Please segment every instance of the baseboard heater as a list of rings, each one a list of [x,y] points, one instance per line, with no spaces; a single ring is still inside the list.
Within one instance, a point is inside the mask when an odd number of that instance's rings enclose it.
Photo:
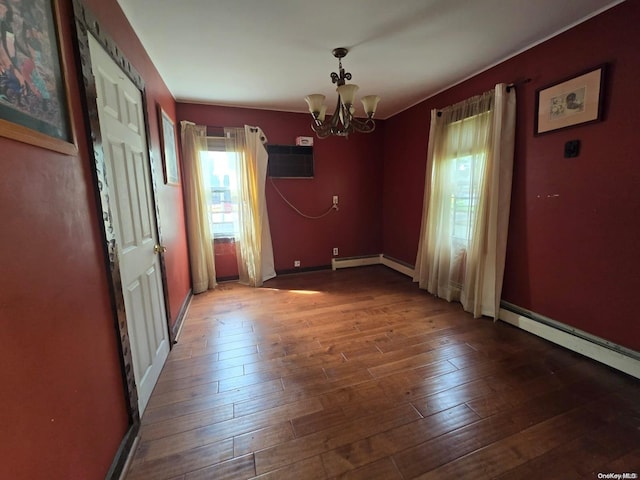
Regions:
[[[549,318],[502,300],[499,318],[503,321],[552,342],[628,374],[636,378],[640,378],[640,353]]]
[[[381,264],[399,272],[412,278],[414,270],[412,266],[404,262],[382,254],[373,255],[338,258],[332,258],[331,266],[333,270],[344,268]]]

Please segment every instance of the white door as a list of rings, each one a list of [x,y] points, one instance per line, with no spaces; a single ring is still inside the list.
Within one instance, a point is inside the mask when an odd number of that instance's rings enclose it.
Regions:
[[[157,232],[155,226],[155,210],[146,139],[142,98],[141,93],[95,39],[89,34],[90,54],[96,83],[98,110],[112,217],[114,227],[122,285],[140,413],[142,415],[169,352],[169,347],[162,282],[158,254],[154,251],[157,244]]]

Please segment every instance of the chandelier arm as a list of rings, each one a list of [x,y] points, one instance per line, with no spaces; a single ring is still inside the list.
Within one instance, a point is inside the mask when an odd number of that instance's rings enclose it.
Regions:
[[[341,130],[340,126],[341,122],[341,100],[339,95],[338,97],[336,107],[330,121],[331,133],[336,134]]]
[[[343,115],[343,122],[344,130],[346,131],[350,131],[352,130],[351,123],[352,118],[352,114],[350,110],[347,106],[343,105],[342,107]]]
[[[351,125],[355,131],[362,133],[369,133],[375,131],[375,123],[373,119],[368,118],[364,120],[361,120],[354,117],[351,121]]]
[[[316,133],[319,138],[325,138],[329,136],[331,132],[327,130],[326,126],[321,123],[313,123],[311,126],[312,130]]]
[[[317,127],[312,126],[313,131],[315,132],[318,137],[319,138],[323,139],[329,137],[331,134],[331,132],[325,129],[315,128]]]
[[[340,125],[340,117],[339,119],[340,111],[340,99],[338,99],[336,109],[331,117],[324,121],[320,121],[317,117],[312,125],[312,130],[316,133],[319,138],[325,138],[331,135],[339,135],[341,130]]]

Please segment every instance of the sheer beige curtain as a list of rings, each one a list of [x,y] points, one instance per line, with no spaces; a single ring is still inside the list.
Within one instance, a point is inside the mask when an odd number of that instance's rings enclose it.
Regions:
[[[194,294],[201,293],[216,286],[213,244],[207,209],[207,195],[203,187],[204,183],[201,163],[200,152],[207,151],[206,127],[194,124],[186,121],[181,121],[181,131],[182,157],[184,170],[183,187],[186,213],[187,235],[193,290]]]
[[[227,152],[235,152],[237,157],[239,208],[239,237],[236,242],[236,247],[240,282],[252,286],[261,286],[263,282],[275,276],[273,253],[265,194],[268,155],[264,146],[267,138],[259,127],[246,126],[242,128],[225,128],[225,138]]]
[[[505,260],[512,178],[516,104],[514,88],[509,93],[505,84],[498,84],[493,90],[441,110],[431,112],[431,117],[423,209],[423,216],[414,277],[420,287],[449,301],[460,301],[465,309],[477,317],[483,315],[498,318]]]

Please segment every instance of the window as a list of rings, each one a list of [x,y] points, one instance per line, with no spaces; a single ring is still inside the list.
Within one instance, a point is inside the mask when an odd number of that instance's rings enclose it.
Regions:
[[[478,204],[480,199],[479,182],[480,172],[484,171],[484,154],[475,157],[470,155],[452,158],[449,162],[451,185],[450,186],[451,208],[450,212],[451,218],[451,227],[452,245],[455,250],[467,249],[471,240]]]
[[[484,315],[498,318],[505,258],[513,160],[515,107],[515,91],[500,83],[492,90],[439,110],[432,110],[428,145],[423,217],[414,277],[422,288],[449,301],[460,301],[466,311],[472,312],[475,318]]]
[[[486,125],[490,117],[488,113],[463,112],[463,118],[445,123],[441,130],[442,142],[434,161],[434,169],[439,172],[432,178],[441,185],[436,189],[443,194],[441,208],[440,227],[443,235],[451,237],[442,245],[449,245],[451,254],[455,257],[464,258],[471,243],[480,201],[486,153],[482,139],[488,135]]]
[[[231,238],[236,238],[239,231],[238,198],[237,153],[222,151],[216,148],[201,153],[203,180],[207,197],[207,204],[211,231],[214,239]]]

